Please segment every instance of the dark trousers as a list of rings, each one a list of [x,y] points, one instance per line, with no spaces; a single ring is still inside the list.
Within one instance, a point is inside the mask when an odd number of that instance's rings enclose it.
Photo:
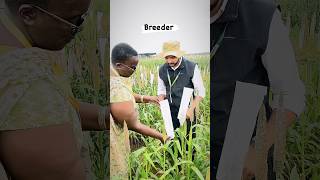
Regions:
[[[180,127],[180,123],[178,117],[179,107],[174,107],[170,106],[171,115],[173,124],[174,131],[175,130]],[[194,112],[194,119],[192,123],[190,120],[186,120],[187,126],[187,137],[189,136],[190,128],[194,125],[196,124],[196,117]],[[196,128],[194,126],[192,129],[192,138],[195,138],[195,132]]]
[[[170,106],[171,115],[173,124],[174,131],[175,130],[180,127],[180,123],[178,118],[177,118],[179,110],[179,107],[176,107]],[[196,123],[196,118],[194,114],[194,119],[192,123],[190,120],[186,120],[187,128],[187,133],[186,137],[188,141],[189,137],[189,134],[191,128],[192,134],[192,138],[194,139],[196,136],[196,132],[195,134],[196,128],[194,126]],[[194,158],[194,151],[192,147],[192,161]],[[185,147],[188,151],[188,145],[186,142],[186,147]],[[180,143],[181,145],[181,140],[182,139],[178,138]],[[175,135],[177,135],[176,133]]]

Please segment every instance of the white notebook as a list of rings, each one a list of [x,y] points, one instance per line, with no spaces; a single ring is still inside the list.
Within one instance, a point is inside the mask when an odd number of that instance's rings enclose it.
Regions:
[[[181,127],[183,125],[186,119],[186,115],[188,110],[190,101],[192,97],[193,91],[195,91],[191,88],[188,88],[184,87],[183,93],[179,109],[178,115],[177,119],[178,117],[180,124]]]
[[[258,112],[263,102],[264,97],[267,92],[267,87],[248,83],[238,82],[237,81],[236,85],[233,104],[230,115],[229,120],[228,126],[221,156],[218,168],[217,179],[226,180],[241,180],[243,167],[245,158],[247,153],[251,138],[255,125]]]
[[[160,101],[160,107],[162,115],[164,122],[165,127],[167,135],[168,136],[172,139],[173,137],[174,139],[174,130],[172,120],[171,113],[168,100],[166,99],[167,100]]]

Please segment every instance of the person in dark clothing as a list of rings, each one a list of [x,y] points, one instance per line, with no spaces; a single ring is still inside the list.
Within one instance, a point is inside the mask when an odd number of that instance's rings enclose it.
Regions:
[[[273,93],[274,98],[270,107],[268,101],[265,101],[265,106],[270,108],[272,112],[268,118],[266,130],[266,135],[267,139],[266,143],[269,148],[274,144],[274,136],[276,127],[275,120],[277,112],[277,104],[279,97],[278,91],[285,94],[283,104],[285,111],[285,127],[288,128],[301,113],[304,107],[304,86],[299,77],[295,60],[293,49],[291,45],[287,31],[283,24],[280,12],[273,0],[215,0],[211,2],[211,31],[211,95],[212,95],[210,108],[211,116],[211,147],[213,150],[213,156],[211,156],[211,161],[214,179],[217,172],[224,141],[226,134],[230,113],[232,106],[236,81],[240,81],[269,87]],[[252,143],[249,148],[245,161],[242,175],[244,179],[252,179],[255,175],[255,148]],[[274,173],[269,173],[268,179],[274,179]]]
[[[171,41],[163,43],[163,51],[161,54],[163,58],[165,58],[166,63],[160,67],[159,71],[158,86],[158,95],[160,100],[168,99],[171,112],[171,115],[174,129],[181,127],[180,122],[178,118],[178,114],[180,106],[184,88],[185,87],[194,89],[194,96],[192,101],[187,112],[186,118],[187,128],[187,133],[189,133],[191,126],[196,122],[195,115],[195,109],[199,104],[205,95],[205,90],[199,68],[195,63],[183,57],[183,53],[180,49],[180,43],[177,41]],[[192,128],[192,137],[195,138],[195,128]]]

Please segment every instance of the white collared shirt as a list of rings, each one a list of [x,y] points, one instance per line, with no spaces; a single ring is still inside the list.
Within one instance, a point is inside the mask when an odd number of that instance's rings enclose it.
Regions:
[[[289,33],[282,20],[280,11],[276,10],[273,16],[269,31],[269,37],[266,51],[265,52],[262,57],[262,62],[267,71],[270,83],[271,90],[276,93],[282,90],[285,94],[283,104],[284,108],[293,112],[299,116],[303,112],[305,105],[305,88],[303,83],[300,79],[299,75],[294,51],[289,37]],[[274,98],[271,105],[273,108],[277,108],[279,103],[279,95],[274,94]]]
[[[195,96],[199,96],[203,98],[205,97],[205,88],[203,84],[203,82],[200,71],[198,67],[198,65],[196,65],[194,70],[194,74],[192,80],[192,81],[194,88]],[[158,95],[166,95],[166,87],[163,81],[158,74]],[[181,64],[182,58],[180,58],[179,63],[176,67],[170,67],[175,71]]]

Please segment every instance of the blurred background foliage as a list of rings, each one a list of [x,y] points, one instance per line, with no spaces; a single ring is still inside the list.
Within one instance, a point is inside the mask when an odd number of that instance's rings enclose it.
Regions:
[[[101,105],[102,106],[107,106],[109,95],[109,84],[108,80],[109,76],[109,4],[110,6],[109,0],[92,0],[91,6],[88,12],[88,16],[86,18],[83,31],[78,34],[74,41],[65,48],[65,53],[67,57],[68,65],[68,73],[72,81],[72,89],[75,97],[82,101]],[[109,172],[109,149],[108,151],[109,143],[109,135],[108,131],[97,132],[91,131],[93,132],[85,132],[84,134],[86,141],[89,145],[91,161],[92,161],[92,168],[97,180],[102,180],[107,179]]]

